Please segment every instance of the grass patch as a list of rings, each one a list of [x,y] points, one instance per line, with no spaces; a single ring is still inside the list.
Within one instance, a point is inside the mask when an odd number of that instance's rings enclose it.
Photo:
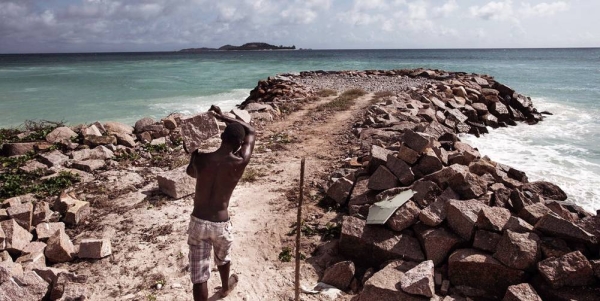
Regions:
[[[26,120],[21,128],[0,129],[0,143],[28,142],[44,140],[47,135],[52,131],[58,127],[65,126],[63,121],[58,122],[42,120],[40,121]],[[22,133],[28,133],[28,135],[19,139],[18,135]]]
[[[374,96],[371,101],[372,104],[380,102],[385,99],[396,95],[396,94],[390,91],[382,91],[374,93]]]
[[[292,253],[292,249],[289,247],[284,247],[280,253],[279,253],[278,257],[281,262],[291,262],[293,256]]]
[[[335,96],[339,93],[335,90],[331,89],[322,89],[316,92],[316,96],[323,97]]]
[[[246,168],[240,180],[240,182],[245,183],[251,183],[256,181],[260,178],[264,176],[264,174],[255,168],[249,167],[247,168]]]
[[[347,110],[354,104],[356,99],[367,94],[367,92],[361,89],[352,89],[344,92],[340,95],[331,101],[327,103],[317,106],[316,109],[318,111],[332,110],[333,111],[342,111]]]
[[[26,174],[18,172],[10,172],[0,174],[0,199],[5,199],[29,193],[33,193],[40,197],[55,196],[60,194],[65,189],[80,181],[78,175],[63,171],[56,176],[44,180],[40,180],[41,174]]]
[[[157,145],[147,144],[142,147],[148,152],[153,153],[165,153],[169,151],[169,147],[165,144],[164,143],[160,144],[155,144]]]
[[[341,224],[337,223],[328,223],[323,227],[316,225],[312,227],[303,221],[301,228],[301,233],[307,237],[311,237],[317,235],[321,235],[322,240],[329,240],[339,238],[341,231]],[[292,236],[296,234],[296,223],[294,223],[290,226],[291,230],[288,232],[288,236]]]

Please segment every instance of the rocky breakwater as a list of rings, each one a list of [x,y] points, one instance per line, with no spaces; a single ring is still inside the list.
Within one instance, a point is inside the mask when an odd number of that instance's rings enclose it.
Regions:
[[[87,277],[68,271],[68,263],[74,260],[95,260],[109,257],[112,252],[111,237],[104,237],[102,233],[91,233],[78,229],[95,222],[104,207],[118,210],[118,204],[111,203],[112,199],[149,185],[154,187],[158,179],[158,187],[162,193],[177,199],[193,193],[194,183],[179,167],[187,164],[189,157],[183,150],[184,135],[192,135],[195,129],[202,129],[206,137],[215,135],[224,124],[219,123],[212,116],[201,118],[172,115],[158,121],[148,118],[141,119],[132,126],[116,122],[96,123],[69,127],[59,123],[41,122],[28,122],[25,129],[1,129],[2,151],[0,170],[0,300],[83,300],[90,297],[86,284]],[[235,109],[231,115],[250,120],[247,112]],[[186,145],[193,150],[200,145]]]
[[[311,93],[323,89],[361,88],[378,96],[351,129],[355,137],[345,168],[335,172],[326,191],[327,197],[347,210],[347,215],[342,217],[338,252],[347,261],[333,262],[325,272],[324,282],[358,293],[353,300],[486,300],[596,300],[600,294],[600,255],[599,250],[600,218],[571,203],[560,187],[548,182],[529,182],[525,172],[490,160],[458,137],[459,133],[485,134],[489,128],[514,125],[518,122],[536,123],[544,119],[529,99],[489,76],[418,69],[420,70],[311,72],[283,76],[288,81],[270,80],[262,85],[277,81],[279,87],[291,80],[290,86],[299,85]],[[414,193],[406,203],[396,207],[373,211],[379,201],[388,200],[407,190]],[[384,222],[368,215],[382,211],[390,215]],[[269,99],[250,96],[245,105]],[[272,98],[271,104],[276,107],[283,102],[281,98]],[[404,81],[416,83],[398,87],[394,83]],[[270,95],[270,90],[263,88],[263,95]]]

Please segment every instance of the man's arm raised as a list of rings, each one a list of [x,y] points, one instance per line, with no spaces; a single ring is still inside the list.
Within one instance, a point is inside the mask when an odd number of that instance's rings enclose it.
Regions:
[[[221,111],[219,107],[213,105],[208,111],[212,111],[215,117],[227,123],[238,123],[242,125],[245,129],[246,134],[242,145],[240,149],[239,154],[242,158],[246,165],[249,161],[251,156],[255,145],[256,133],[255,128],[251,125],[245,122],[238,119],[232,118],[224,115]]]

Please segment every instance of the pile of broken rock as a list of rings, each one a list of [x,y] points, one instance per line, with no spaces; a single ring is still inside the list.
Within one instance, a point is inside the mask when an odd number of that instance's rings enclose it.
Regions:
[[[369,107],[352,129],[359,142],[348,165],[359,170],[346,169],[345,176],[336,178],[327,191],[327,195],[349,210],[349,215],[343,217],[338,253],[350,260],[336,263],[327,269],[323,281],[344,290],[351,288],[359,293],[354,300],[461,300],[465,298],[495,300],[596,300],[600,294],[600,218],[567,201],[567,195],[556,185],[546,182],[529,182],[525,173],[481,156],[478,151],[460,140],[457,134],[467,132],[477,134],[485,132],[485,126],[511,125],[516,121],[536,122],[542,119],[529,100],[489,77],[464,74],[451,74],[450,78],[388,97]],[[410,200],[395,210],[384,225],[372,225],[366,220],[373,205],[410,189],[415,193]]]
[[[63,193],[54,204],[53,208],[58,212],[53,212],[47,202],[38,200],[32,195],[26,195],[5,200],[0,211],[0,265],[0,300],[41,300],[45,298],[52,300],[70,300],[86,296],[85,282],[87,278],[73,274],[66,269],[50,267],[46,265],[71,261],[76,258],[85,259],[99,259],[111,255],[111,245],[109,239],[83,239],[75,246],[65,231],[65,223],[69,226],[76,226],[86,219],[89,213],[89,203],[75,199],[72,195]]]

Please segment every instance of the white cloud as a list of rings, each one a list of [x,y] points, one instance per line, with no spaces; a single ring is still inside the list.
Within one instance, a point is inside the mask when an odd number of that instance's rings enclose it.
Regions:
[[[521,12],[523,15],[530,16],[537,16],[544,17],[551,16],[569,9],[569,5],[565,2],[561,1],[560,2],[548,3],[541,3],[533,6],[529,3],[525,3],[522,5]]]
[[[506,0],[497,2],[493,1],[481,6],[471,6],[469,9],[471,16],[486,20],[510,20],[515,21],[519,18],[530,17],[546,17],[554,15],[559,12],[565,11],[569,9],[569,5],[563,1],[549,3],[543,2],[532,6],[529,2],[520,3],[520,6],[515,8],[512,0]]]
[[[445,17],[449,16],[459,8],[458,4],[457,4],[456,0],[449,0],[443,5],[439,7],[435,7],[433,10],[434,16],[439,17]]]

